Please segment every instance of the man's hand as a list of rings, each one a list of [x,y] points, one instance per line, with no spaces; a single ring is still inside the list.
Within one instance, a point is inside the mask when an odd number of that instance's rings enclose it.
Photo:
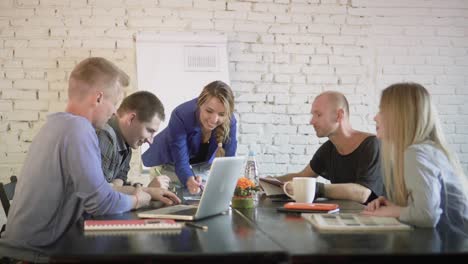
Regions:
[[[135,210],[145,206],[148,206],[151,200],[151,196],[147,192],[143,191],[143,189],[139,187],[137,188],[135,188],[135,192],[134,195],[136,198]]]
[[[170,178],[169,177],[165,175],[160,175],[162,176],[157,176],[149,183],[148,187],[153,187],[165,189],[167,190],[169,186],[170,180]]]
[[[186,183],[187,188],[191,195],[192,194],[198,194],[201,190],[200,191],[200,187],[202,180],[203,179],[199,176],[190,176]]]
[[[171,205],[180,204],[181,200],[173,193],[167,190],[160,188],[152,187],[148,187],[143,189],[147,194],[149,194],[152,200],[157,200],[162,202],[166,205]]]
[[[111,184],[113,185],[111,186],[120,187],[124,185],[124,181],[121,179],[115,179],[113,180],[112,180]]]

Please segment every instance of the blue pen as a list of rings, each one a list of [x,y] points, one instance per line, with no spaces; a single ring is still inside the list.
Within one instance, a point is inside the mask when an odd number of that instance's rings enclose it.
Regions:
[[[200,183],[199,187],[202,193],[204,190],[204,185]],[[193,168],[189,163],[189,166],[191,170],[194,177],[195,179],[196,176],[193,170]]]

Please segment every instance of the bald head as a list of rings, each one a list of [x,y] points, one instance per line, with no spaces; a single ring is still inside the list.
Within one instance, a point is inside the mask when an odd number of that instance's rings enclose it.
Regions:
[[[334,111],[341,109],[345,112],[346,117],[349,117],[349,106],[348,102],[346,98],[342,93],[335,91],[325,91],[319,95],[315,98],[314,102],[318,101],[318,100],[326,102],[327,107],[331,110]]]

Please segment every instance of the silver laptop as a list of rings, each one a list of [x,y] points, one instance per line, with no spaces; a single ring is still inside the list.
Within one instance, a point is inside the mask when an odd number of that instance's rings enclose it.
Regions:
[[[143,212],[136,214],[141,218],[164,218],[180,220],[196,220],[220,214],[229,210],[230,202],[234,192],[238,179],[241,175],[245,160],[245,157],[223,157],[221,158],[215,158],[212,165],[206,185],[202,194],[200,202],[198,206],[194,205],[177,205]]]

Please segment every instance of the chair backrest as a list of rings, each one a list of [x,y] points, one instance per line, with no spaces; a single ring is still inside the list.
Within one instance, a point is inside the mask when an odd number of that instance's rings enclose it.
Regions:
[[[10,207],[10,200],[12,200],[14,195],[17,181],[17,177],[14,175],[9,178],[11,182],[6,184],[0,183],[0,199],[6,216],[8,216],[8,212]]]

